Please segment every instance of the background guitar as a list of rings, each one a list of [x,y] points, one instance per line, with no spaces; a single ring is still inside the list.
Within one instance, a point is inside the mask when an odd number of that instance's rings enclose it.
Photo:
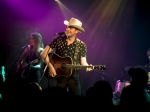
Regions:
[[[40,59],[36,59],[28,63],[23,63],[19,69],[16,73],[17,76],[22,76],[27,68],[29,68],[31,64],[33,64],[38,63]]]

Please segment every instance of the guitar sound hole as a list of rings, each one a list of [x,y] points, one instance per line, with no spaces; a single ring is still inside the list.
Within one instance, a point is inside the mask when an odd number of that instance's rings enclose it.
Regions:
[[[61,69],[66,69],[66,64],[64,63],[61,64]]]

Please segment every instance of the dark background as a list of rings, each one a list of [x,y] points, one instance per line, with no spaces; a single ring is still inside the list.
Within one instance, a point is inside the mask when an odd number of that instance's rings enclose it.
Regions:
[[[55,33],[65,31],[66,26],[63,24],[64,20],[68,20],[72,17],[79,19],[83,23],[82,27],[86,30],[84,34],[80,34],[77,36],[87,44],[87,59],[89,64],[97,65],[102,64],[106,65],[107,69],[103,72],[97,70],[87,73],[82,69],[80,75],[83,95],[85,93],[86,89],[91,86],[98,80],[104,79],[109,81],[114,89],[117,80],[129,80],[130,78],[127,72],[124,68],[127,66],[143,66],[148,63],[148,59],[146,53],[147,49],[150,48],[150,5],[148,1],[144,0],[62,0],[59,4],[53,0],[1,0],[0,3],[0,65],[5,67],[6,75],[15,63],[19,56],[22,50],[22,46],[29,43],[29,34],[35,31],[41,33],[45,46],[51,42]],[[44,77],[42,84],[43,88],[47,86],[47,79]]]

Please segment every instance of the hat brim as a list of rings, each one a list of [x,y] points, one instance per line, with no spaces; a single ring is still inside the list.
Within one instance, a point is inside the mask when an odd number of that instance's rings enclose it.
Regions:
[[[82,33],[86,32],[85,31],[83,28],[76,25],[68,25],[70,26],[77,29]]]
[[[65,25],[73,27],[77,29],[82,33],[86,32],[85,31],[82,27],[75,25],[68,25],[69,22],[65,20],[64,23]]]

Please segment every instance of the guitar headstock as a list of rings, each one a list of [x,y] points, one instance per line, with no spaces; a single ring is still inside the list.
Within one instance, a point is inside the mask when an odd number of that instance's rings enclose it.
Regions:
[[[96,65],[95,64],[94,69],[98,70],[102,70],[106,69],[106,66],[104,65]]]

